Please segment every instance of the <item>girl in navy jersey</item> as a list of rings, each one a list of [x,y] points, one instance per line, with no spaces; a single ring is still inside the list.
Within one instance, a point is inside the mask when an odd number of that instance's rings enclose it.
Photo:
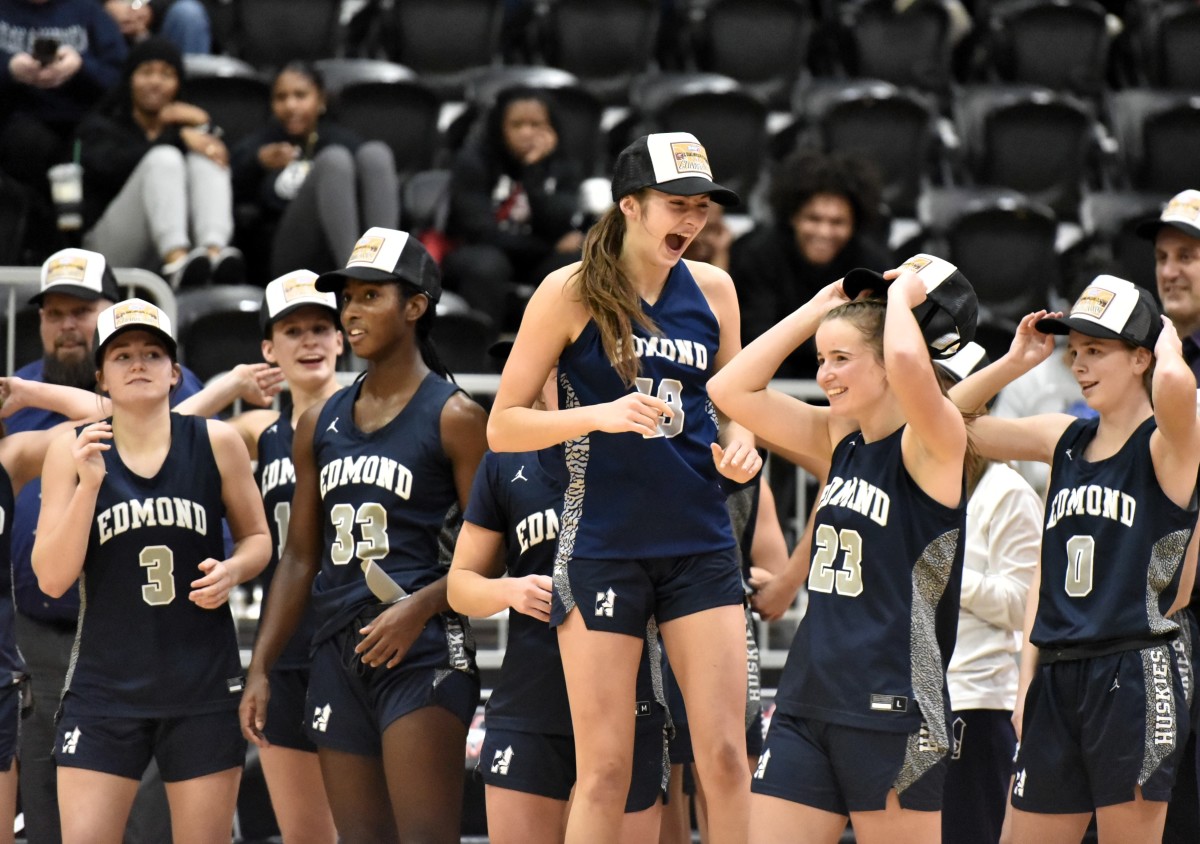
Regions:
[[[489,419],[489,440],[496,451],[535,451],[563,442],[570,475],[564,499],[550,621],[557,628],[573,720],[578,777],[565,839],[572,843],[616,840],[630,782],[635,725],[635,684],[646,621],[655,616],[687,702],[697,758],[711,800],[710,827],[717,840],[746,841],[748,808],[744,713],[747,676],[742,584],[719,476],[745,482],[762,466],[752,439],[738,425],[724,427],[719,445],[717,419],[707,395],[706,383],[740,348],[737,300],[728,274],[704,263],[680,260],[684,250],[706,224],[708,203],[734,204],[737,195],[714,183],[704,149],[691,134],[673,133],[644,136],[621,153],[616,164],[612,207],[588,234],[581,261],[549,275],[530,299]],[[554,364],[558,364],[559,410],[534,410],[534,402]]]
[[[889,271],[887,300],[850,300],[838,280],[748,346],[709,386],[715,403],[764,439],[801,454],[828,480],[815,508],[808,609],[791,648],[776,699],[776,710],[754,778],[750,839],[755,842],[837,842],[849,817],[861,842],[927,842],[939,840],[942,785],[950,742],[945,674],[957,621],[965,500],[963,474],[966,433],[962,416],[941,390],[913,309],[927,300],[927,288],[961,279],[951,265],[920,255],[901,270]],[[767,388],[778,366],[815,332],[819,364],[818,381],[828,397],[829,407],[815,406]]]
[[[486,790],[489,840],[497,844],[559,844],[563,838],[576,767],[566,687],[555,632],[549,625],[553,568],[567,473],[560,446],[534,452],[488,453],[480,465],[455,551],[447,589],[452,606],[470,616],[489,616],[509,608],[509,632],[500,677],[488,703],[480,767]],[[666,768],[663,703],[653,689],[661,687],[661,678],[644,653],[639,667],[634,771],[620,834],[622,841],[654,841],[658,835]],[[542,406],[556,407],[556,380],[552,375],[542,393]],[[658,660],[657,626],[652,621],[647,630],[647,647]]]
[[[1085,421],[1058,413],[1018,419],[981,418],[972,422],[972,436],[981,454],[994,459],[1035,460],[1052,465],[1043,525],[1041,558],[1026,607],[1026,635],[1017,705],[1020,744],[1010,796],[1012,841],[1046,844],[1081,841],[1094,811],[1101,842],[1160,841],[1175,773],[1188,731],[1188,711],[1173,645],[1181,630],[1172,613],[1187,604],[1184,552],[1196,523],[1195,487],[1200,454],[1195,378],[1183,357],[1180,339],[1148,291],[1113,276],[1099,276],[1085,289],[1066,317],[1038,312],[1024,318],[1008,355],[956,387],[952,394],[962,407],[976,406],[1053,352],[1053,334],[1068,334],[1068,362],[1088,404],[1099,416]]]
[[[325,786],[341,842],[459,841],[463,756],[467,726],[475,712],[479,689],[468,628],[446,603],[445,561],[439,557],[439,535],[466,499],[485,446],[485,412],[448,380],[429,338],[441,285],[436,265],[417,240],[398,230],[371,228],[359,240],[345,269],[319,277],[316,287],[341,294],[341,319],[352,349],[369,363],[364,378],[302,414],[294,436],[293,460],[296,477],[288,536],[275,574],[248,675],[241,716],[245,734],[262,745],[269,720],[267,673],[275,666],[312,600],[316,626],[306,712],[307,735],[317,744]]]
[[[175,842],[228,842],[245,750],[235,712],[242,683],[235,628],[226,602],[231,588],[259,573],[270,557],[270,540],[245,449],[235,432],[223,423],[169,413],[170,390],[181,378],[168,317],[152,304],[134,299],[115,304],[99,314],[95,349],[98,384],[112,399],[112,418],[56,438],[47,455],[33,565],[43,592],[57,597],[79,578],[84,606],[58,718],[56,749],[63,841],[120,841],[141,775],[153,754],[165,780]],[[221,518],[227,518],[235,544],[232,556],[224,558]]]

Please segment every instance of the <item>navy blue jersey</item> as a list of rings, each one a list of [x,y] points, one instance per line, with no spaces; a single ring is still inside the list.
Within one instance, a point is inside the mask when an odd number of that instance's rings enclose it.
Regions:
[[[264,605],[287,535],[295,484],[295,475],[292,457],[293,430],[289,412],[285,412],[259,435],[257,450],[258,457],[256,478],[263,500],[272,540],[272,556],[267,568],[263,573]],[[275,669],[294,669],[307,667],[310,660],[310,646],[316,625],[311,603],[299,625],[275,664]]]
[[[1156,425],[1153,416],[1140,425],[1116,454],[1099,461],[1086,461],[1083,454],[1098,430],[1098,419],[1073,421],[1056,444],[1048,490],[1042,548],[1039,605],[1030,641],[1040,647],[1088,645],[1173,634],[1179,625],[1164,616],[1176,596],[1184,553],[1196,520],[1196,508],[1182,509],[1163,493],[1154,471],[1149,442]]]
[[[79,714],[127,717],[171,717],[237,708],[242,674],[233,619],[228,605],[205,610],[188,599],[192,582],[203,575],[198,566],[206,559],[223,559],[221,479],[204,418],[171,414],[171,447],[159,471],[152,478],[139,477],[125,466],[116,447],[103,453],[106,473],[97,497],[80,584],[81,604],[78,629],[64,691],[76,700]]]
[[[14,505],[14,498],[10,478],[4,467],[0,464],[0,688],[9,685],[10,679],[16,680],[24,675],[26,667],[17,647],[14,625],[15,608],[12,589],[11,568],[11,534]]]
[[[605,559],[656,558],[693,555],[732,547],[734,542],[717,471],[712,461],[711,444],[717,440],[717,419],[706,388],[719,344],[719,323],[685,263],[681,260],[670,272],[656,304],[641,303],[662,334],[655,337],[634,323],[633,351],[640,360],[636,389],[664,400],[674,411],[674,417],[660,422],[658,436],[593,432],[567,443],[566,460],[571,474],[563,517],[564,558]],[[566,408],[601,404],[615,400],[635,389],[626,387],[606,356],[596,324],[590,319],[577,339],[562,352],[558,365],[560,407]]]
[[[440,426],[442,408],[460,388],[434,373],[429,373],[397,416],[375,432],[364,432],[354,423],[354,406],[362,381],[343,389],[328,399],[319,414],[314,433],[314,452],[324,513],[324,547],[321,568],[313,587],[318,629],[314,641],[322,641],[337,632],[364,607],[378,602],[367,587],[360,561],[373,560],[410,594],[446,575],[445,555],[439,553],[439,533],[457,502],[452,463],[442,448]]]
[[[781,680],[776,702],[785,714],[867,729],[914,733],[925,719],[933,741],[947,747],[945,716],[950,701],[944,678],[957,633],[965,522],[965,489],[958,507],[948,507],[930,498],[908,474],[901,457],[902,427],[889,436],[869,444],[858,431],[838,442],[816,515],[807,612],[797,632]]]
[[[567,476],[561,447],[554,447],[535,452],[486,454],[477,471],[464,520],[504,536],[506,574],[520,578],[531,574],[552,575],[559,530],[559,518]],[[572,735],[572,724],[556,631],[547,623],[511,610],[507,645],[498,681],[486,707],[487,726],[552,735]],[[644,650],[637,680],[637,714],[645,715],[661,707],[661,697],[655,695],[649,660]]]

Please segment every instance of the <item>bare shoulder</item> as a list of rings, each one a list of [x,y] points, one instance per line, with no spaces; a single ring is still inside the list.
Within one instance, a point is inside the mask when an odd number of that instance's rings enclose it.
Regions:
[[[704,296],[718,317],[723,318],[728,308],[737,308],[737,300],[736,291],[731,276],[724,270],[709,263],[684,259],[686,265]]]
[[[223,452],[227,454],[236,454],[239,450],[248,457],[244,440],[238,430],[230,422],[214,419],[206,419],[205,421],[210,441],[219,458]],[[233,448],[232,452],[226,451]]]
[[[579,290],[579,274],[581,263],[575,262],[548,274],[535,291],[526,308],[521,325],[526,334],[530,333],[526,325],[543,340],[554,345],[561,341],[560,349],[576,337],[586,324],[590,317]]]

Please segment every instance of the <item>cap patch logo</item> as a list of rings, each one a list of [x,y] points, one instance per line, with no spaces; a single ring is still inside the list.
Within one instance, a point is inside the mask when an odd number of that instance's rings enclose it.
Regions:
[[[1162,214],[1161,219],[1165,220],[1169,219],[1180,220],[1195,223],[1200,221],[1200,193],[1189,191],[1172,199]]]
[[[918,274],[932,263],[932,260],[923,256],[914,256],[906,261],[901,265],[901,269],[907,269]]]
[[[681,174],[701,174],[711,180],[712,173],[704,147],[698,143],[690,142],[671,142],[671,150],[672,158],[677,172]]]
[[[152,326],[161,330],[158,308],[144,303],[136,302],[124,302],[113,307],[113,330],[129,325],[139,324]]]
[[[315,287],[315,278],[289,277],[282,282],[281,286],[285,302],[290,302],[296,299],[310,297],[318,297],[322,295]],[[357,246],[355,252],[357,253]]]
[[[87,259],[83,257],[76,257],[53,259],[47,265],[45,285],[68,281],[75,281],[82,282],[86,273]]]
[[[372,264],[377,258],[379,253],[385,242],[383,237],[377,236],[365,236],[357,242],[348,262],[347,266],[354,264]]]
[[[1117,295],[1114,291],[1098,286],[1087,287],[1080,296],[1071,309],[1070,316],[1087,316],[1097,320],[1101,319],[1106,311]]]

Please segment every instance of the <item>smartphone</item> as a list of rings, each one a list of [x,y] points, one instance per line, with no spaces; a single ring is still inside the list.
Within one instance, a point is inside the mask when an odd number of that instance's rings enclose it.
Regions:
[[[49,38],[36,38],[33,43],[31,54],[34,59],[42,66],[47,66],[55,60],[60,44],[59,39]]]

